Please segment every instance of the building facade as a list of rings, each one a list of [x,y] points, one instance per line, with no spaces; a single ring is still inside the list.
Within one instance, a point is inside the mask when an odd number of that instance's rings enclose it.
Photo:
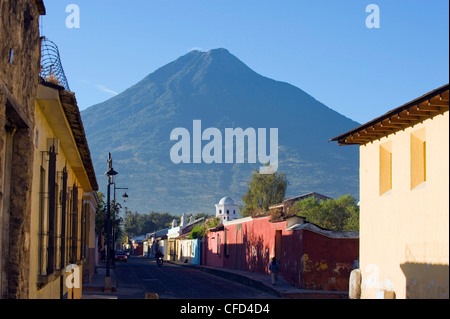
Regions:
[[[34,135],[34,159],[31,194],[31,226],[29,299],[50,298],[72,298],[77,299],[81,297],[83,277],[87,280],[91,279],[95,270],[95,210],[99,203],[97,195],[98,187],[79,111],[74,94],[55,84],[42,81],[37,90]],[[68,281],[68,277],[73,278],[72,284]]]
[[[223,221],[232,221],[232,220],[240,218],[238,207],[233,200],[229,197],[225,197],[220,200],[218,204],[214,205],[216,206],[216,217],[218,217]]]
[[[26,298],[29,294],[29,287],[27,283],[30,261],[31,197],[32,171],[34,155],[34,127],[35,99],[37,95],[38,83],[38,77],[40,70],[40,50],[39,17],[45,13],[45,8],[41,1],[25,0],[16,1],[2,1],[0,11],[0,49],[1,53],[0,66],[0,218],[0,262],[1,285],[0,298]]]
[[[92,236],[95,220],[92,216],[98,203],[96,194],[97,186],[81,119],[74,94],[61,86],[49,83],[41,78],[41,38],[39,32],[39,16],[46,14],[42,0],[18,0],[0,2],[0,49],[1,53],[0,66],[0,286],[0,298],[28,299],[80,298],[83,270],[87,279],[91,278],[93,273],[92,264],[96,261],[88,258],[95,246]]]
[[[283,220],[272,221],[270,216],[255,218],[249,217],[226,222],[210,230],[203,241],[202,264],[214,267],[221,267],[267,274],[270,261],[275,257],[280,263],[282,277],[291,284],[302,289],[345,291],[348,290],[349,278],[350,273],[353,269],[353,262],[358,256],[359,245],[358,232],[335,232],[322,229],[315,225],[307,222],[301,217],[293,217]]]
[[[361,275],[360,298],[449,298],[449,111],[449,86],[446,85],[412,101],[358,128],[333,139],[341,145],[360,144],[360,271]]]

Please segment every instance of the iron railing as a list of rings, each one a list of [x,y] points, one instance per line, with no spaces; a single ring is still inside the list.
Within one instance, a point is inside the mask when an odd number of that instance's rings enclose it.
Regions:
[[[70,91],[70,88],[62,66],[61,60],[58,47],[55,43],[43,37],[41,43],[41,71],[40,76],[45,80],[49,82],[63,86],[67,91]]]

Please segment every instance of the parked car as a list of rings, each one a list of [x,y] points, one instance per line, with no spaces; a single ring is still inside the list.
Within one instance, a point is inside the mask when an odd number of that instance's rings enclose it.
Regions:
[[[115,260],[118,261],[127,262],[128,257],[127,256],[125,252],[121,251],[117,252],[116,251]]]

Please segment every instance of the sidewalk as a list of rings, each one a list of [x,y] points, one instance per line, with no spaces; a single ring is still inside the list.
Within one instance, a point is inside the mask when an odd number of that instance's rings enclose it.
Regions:
[[[237,282],[268,292],[283,298],[306,299],[348,299],[348,292],[346,291],[305,290],[297,288],[289,283],[280,276],[278,278],[276,285],[272,286],[270,276],[263,274],[227,268],[218,268],[201,265],[194,265],[171,261],[165,261],[167,262],[181,266],[193,268],[202,271]]]
[[[118,285],[115,269],[111,268],[110,267],[111,287],[111,291],[109,292],[104,289],[105,284],[106,268],[103,266],[97,266],[95,273],[91,282],[83,284],[82,293],[82,299],[118,299],[118,295],[117,291]]]

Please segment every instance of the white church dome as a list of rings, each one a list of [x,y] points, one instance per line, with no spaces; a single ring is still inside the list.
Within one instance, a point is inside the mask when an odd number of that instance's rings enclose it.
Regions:
[[[219,205],[235,205],[234,201],[229,197],[225,197],[221,199],[219,203]]]

